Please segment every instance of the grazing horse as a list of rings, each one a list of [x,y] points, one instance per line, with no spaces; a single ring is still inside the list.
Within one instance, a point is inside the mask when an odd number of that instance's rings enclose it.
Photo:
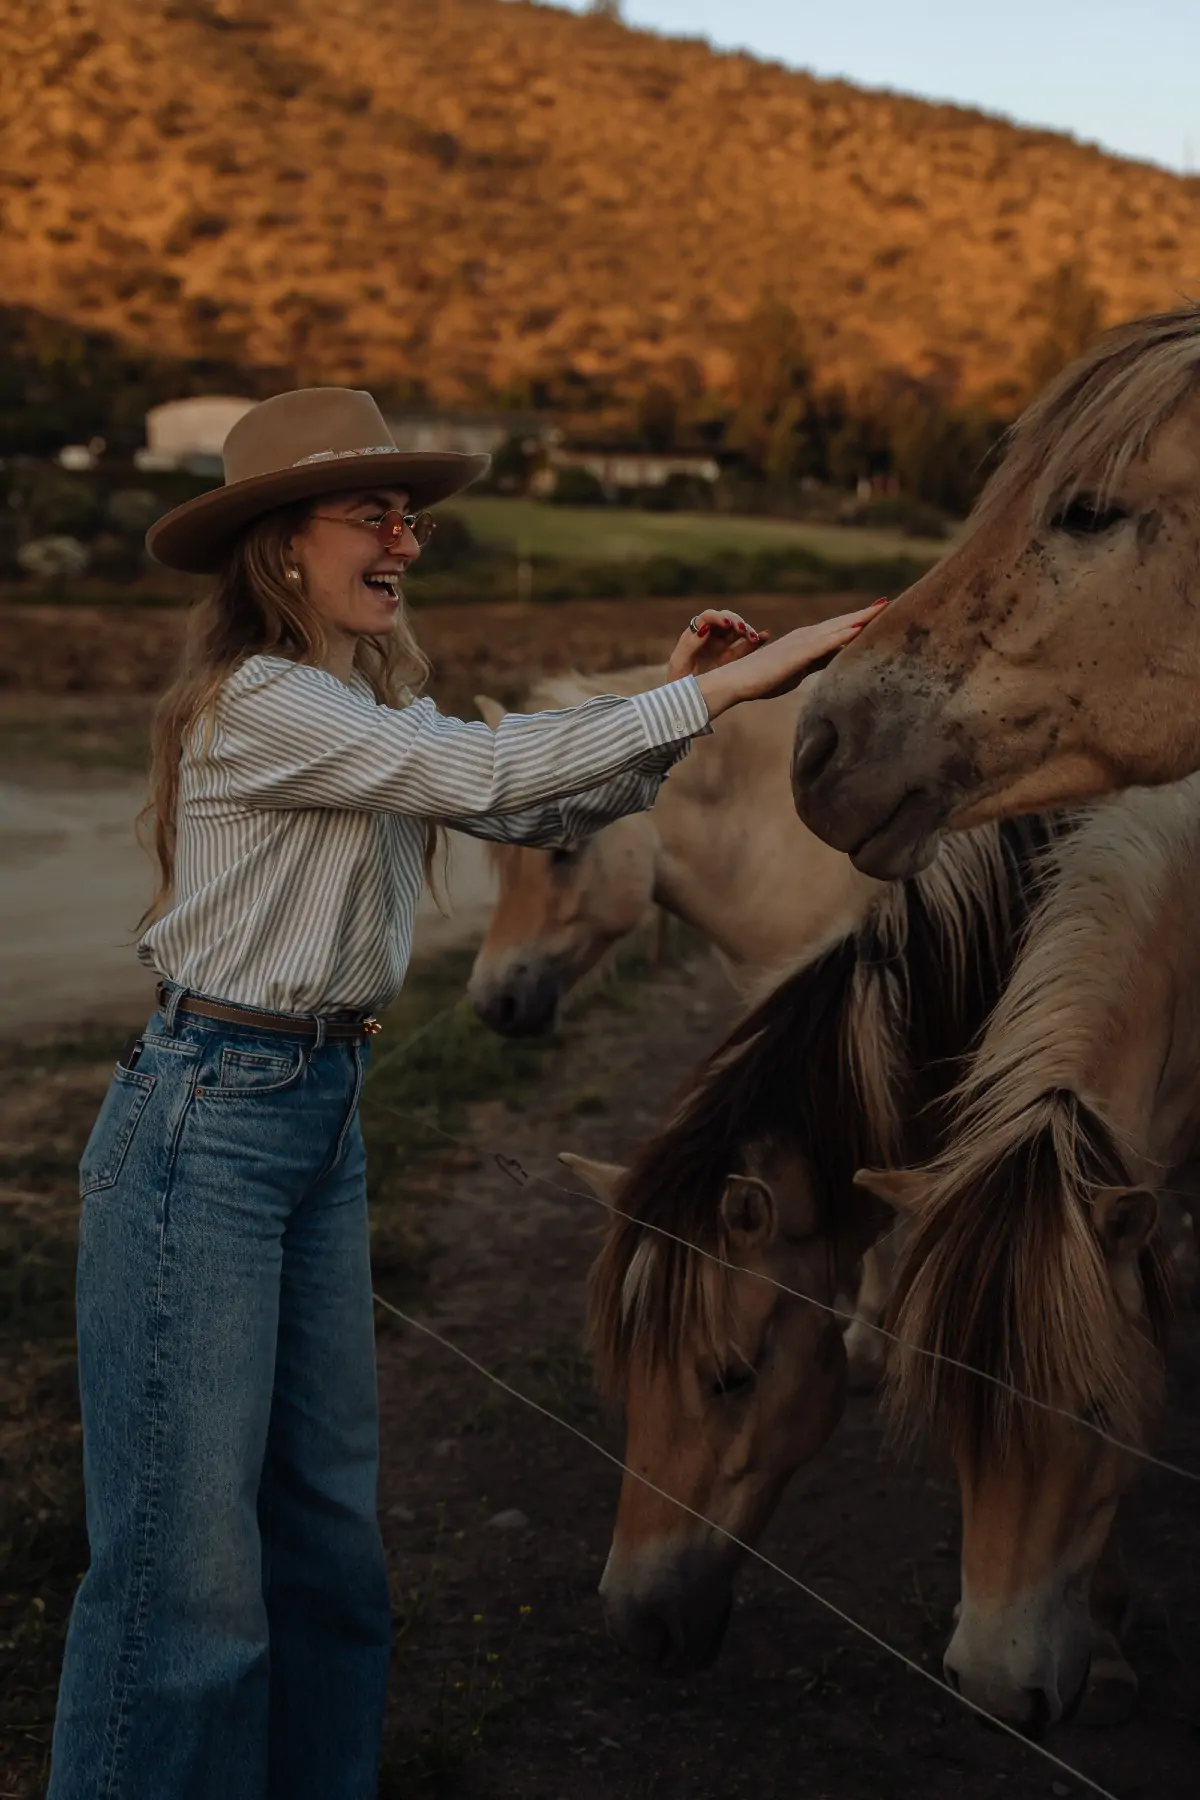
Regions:
[[[881,887],[797,823],[787,772],[798,701],[791,695],[727,713],[671,773],[651,811],[616,821],[576,844],[553,850],[508,846],[488,846],[498,885],[497,901],[470,978],[469,996],[482,1021],[507,1036],[549,1032],[563,997],[614,945],[641,925],[653,903],[686,922],[712,942],[733,982],[744,991],[767,975],[819,954],[858,926]],[[663,683],[665,668],[646,666],[596,677],[558,676],[539,682],[526,701],[536,711],[576,705],[599,692],[638,693]],[[498,703],[481,696],[475,703],[493,729],[504,713]]]
[[[1097,1640],[1087,1604],[1120,1494],[1137,1470],[1136,1460],[1057,1413],[1018,1403],[1004,1383],[1140,1449],[1149,1443],[1161,1405],[1170,1286],[1158,1213],[1170,1172],[1195,1157],[1200,1130],[1200,947],[1193,914],[1200,875],[1200,777],[1152,791],[1134,791],[1097,808],[1054,853],[1055,875],[1031,924],[1029,941],[970,1068],[954,1133],[930,1170],[863,1178],[875,1195],[916,1207],[917,1222],[901,1262],[889,1359],[890,1402],[904,1430],[933,1430],[955,1456],[963,1502],[962,1607],[944,1665],[954,1686],[987,1710],[1029,1730],[1060,1719],[1080,1694]],[[1137,1691],[1115,1636],[1119,1620],[1110,1585],[1100,1629],[1104,1709],[1110,1717]]]
[[[1023,415],[958,544],[805,689],[792,765],[796,810],[812,829],[876,876],[906,876],[929,862],[941,832],[1180,778],[1200,769],[1200,310],[1190,306],[1120,326],[1063,373]]]
[[[651,811],[614,822],[573,846],[554,850],[509,846],[487,848],[498,882],[498,899],[470,978],[468,994],[483,1021],[506,1036],[523,1036],[551,1030],[564,995],[620,940],[639,927],[652,903],[691,925],[713,944],[732,982],[747,994],[784,969],[794,970],[852,937],[887,887],[855,871],[849,859],[809,833],[796,819],[787,776],[798,700],[792,695],[728,713],[671,774]],[[854,1311],[845,1339],[853,1387],[872,1387],[883,1372],[882,1340],[874,1327],[888,1299],[896,1241],[887,1237],[863,1255]],[[575,705],[598,692],[638,693],[662,683],[665,669],[645,666],[598,677],[555,676],[538,683],[527,699],[533,711]],[[493,730],[504,712],[497,702],[480,695],[476,703]]]
[[[912,882],[888,887],[859,930],[777,986],[704,1062],[672,1121],[626,1172],[574,1163],[619,1209],[591,1275],[591,1325],[601,1383],[627,1407],[627,1464],[743,1541],[762,1531],[792,1471],[818,1451],[841,1415],[846,1352],[836,1320],[756,1277],[764,1275],[830,1306],[857,1259],[892,1216],[852,1182],[863,1161],[903,1162],[940,1144],[941,1106],[1009,974],[1051,827],[1031,821],[954,838],[934,868]],[[698,1667],[715,1656],[724,1632],[739,1550],[634,1479],[625,1477],[602,1592],[610,1629],[636,1656],[666,1671]]]

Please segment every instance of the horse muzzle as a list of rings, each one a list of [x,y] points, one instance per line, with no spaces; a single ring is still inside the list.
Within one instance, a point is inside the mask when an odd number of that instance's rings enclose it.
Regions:
[[[518,960],[510,964],[496,976],[482,977],[473,976],[467,993],[478,1017],[495,1032],[509,1038],[545,1036],[553,1030],[563,989],[558,973],[549,963]]]

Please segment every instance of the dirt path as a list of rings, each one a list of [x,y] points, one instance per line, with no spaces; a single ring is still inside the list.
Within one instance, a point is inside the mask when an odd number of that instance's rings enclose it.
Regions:
[[[451,1792],[504,1800],[728,1800],[738,1795],[823,1800],[976,1800],[976,1795],[1025,1800],[1085,1792],[1019,1745],[963,1716],[945,1690],[924,1684],[760,1566],[745,1573],[725,1650],[712,1672],[684,1683],[654,1682],[623,1661],[605,1638],[595,1591],[608,1545],[618,1475],[567,1433],[515,1404],[441,1349],[384,1317],[379,1331],[385,1462],[381,1501],[400,1625],[383,1798]],[[583,1281],[601,1214],[561,1193],[517,1187],[486,1157],[469,1171],[444,1175],[427,1198],[436,1253],[425,1293],[403,1301],[483,1363],[570,1421],[619,1448],[619,1438],[597,1414],[579,1344]],[[871,1400],[855,1399],[827,1451],[789,1493],[763,1547],[782,1564],[933,1673],[938,1669],[957,1592],[957,1502],[942,1471],[897,1466],[884,1454]],[[553,1175],[559,1148],[615,1157],[652,1127],[683,1066],[711,1039],[730,1008],[718,975],[707,964],[663,974],[622,1009],[598,1007],[567,1028],[565,1049],[521,1113],[490,1103],[473,1110],[473,1140]],[[1195,1672],[1200,1653],[1200,1561],[1194,1489],[1163,1474],[1141,1481],[1129,1510],[1128,1539],[1142,1594],[1129,1642],[1144,1685],[1140,1718],[1113,1733],[1064,1729],[1047,1746],[1125,1800],[1194,1800],[1199,1716]],[[1199,1469],[1200,1341],[1193,1314],[1184,1331],[1164,1454]],[[488,1522],[514,1508],[529,1524],[506,1530]]]
[[[0,1024],[0,1036],[11,1036],[31,1023],[46,1027],[89,1021],[138,1021],[151,1005],[154,977],[136,960],[134,926],[150,895],[150,866],[134,837],[134,821],[145,795],[141,780],[102,780],[87,772],[49,773],[35,780],[0,779]],[[483,846],[457,835],[452,841],[449,886],[452,912],[444,917],[427,892],[420,903],[415,954],[425,955],[475,940],[484,930],[490,906],[491,880]]]

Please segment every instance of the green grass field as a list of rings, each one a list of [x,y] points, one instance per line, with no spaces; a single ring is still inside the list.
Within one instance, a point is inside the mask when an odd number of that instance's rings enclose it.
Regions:
[[[625,508],[560,507],[534,500],[481,497],[457,501],[456,508],[480,542],[532,556],[565,559],[632,561],[658,555],[704,558],[727,552],[751,553],[759,549],[803,549],[834,564],[899,557],[932,562],[947,548],[943,541],[905,537],[898,532],[796,522],[766,518],[684,513],[653,513]]]

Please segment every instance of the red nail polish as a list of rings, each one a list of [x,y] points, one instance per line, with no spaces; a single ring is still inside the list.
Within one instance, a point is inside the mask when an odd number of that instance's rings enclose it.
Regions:
[[[702,624],[698,630],[698,636],[703,637],[709,633],[709,626],[706,624]]]

